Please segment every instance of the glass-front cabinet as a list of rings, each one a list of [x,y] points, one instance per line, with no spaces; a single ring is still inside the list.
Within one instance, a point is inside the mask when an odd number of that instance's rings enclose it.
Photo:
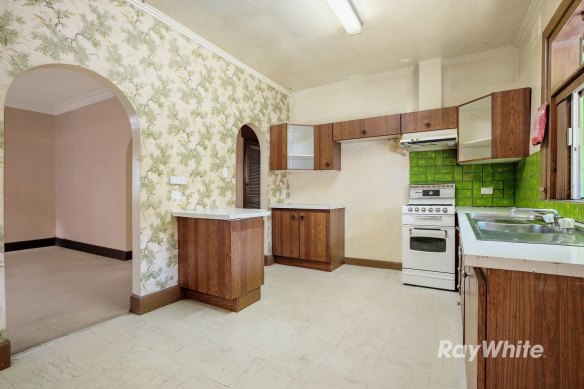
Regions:
[[[566,21],[563,27],[557,31],[557,33],[551,36],[549,48],[550,62],[549,61],[551,81],[550,82],[551,91],[555,91],[570,79],[584,63],[584,22],[583,18],[584,10],[584,1],[574,6],[573,10],[569,11],[564,17]]]

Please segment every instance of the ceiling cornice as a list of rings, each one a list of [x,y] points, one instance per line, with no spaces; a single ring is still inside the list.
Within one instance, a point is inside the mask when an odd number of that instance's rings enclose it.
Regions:
[[[482,60],[488,58],[506,54],[516,52],[516,47],[513,45],[506,46],[474,53],[467,54],[459,56],[447,58],[443,60],[443,64],[447,65],[456,64],[475,61]]]
[[[529,27],[533,25],[534,19],[538,14],[543,0],[532,0],[532,1],[524,17],[516,36],[513,45],[518,48],[519,46],[527,36],[529,31]]]
[[[412,74],[415,70],[415,66],[409,66],[409,67],[397,70],[380,73],[375,74],[351,80],[347,80],[333,83],[311,88],[309,88],[293,92],[294,95],[306,94],[333,89],[356,85],[364,83],[371,81],[380,80],[396,77]]]
[[[52,106],[34,103],[29,101],[19,100],[8,97],[5,105],[9,107],[47,114],[52,115],[59,115],[68,112],[96,103],[110,98],[115,96],[108,90],[104,89],[99,90],[65,102],[61,104]]]
[[[239,60],[213,44],[178,22],[160,11],[141,0],[126,0],[128,3],[145,12],[177,31],[183,34],[202,46],[206,48],[231,63],[271,86],[280,92],[290,96],[290,92],[283,86],[277,83]]]

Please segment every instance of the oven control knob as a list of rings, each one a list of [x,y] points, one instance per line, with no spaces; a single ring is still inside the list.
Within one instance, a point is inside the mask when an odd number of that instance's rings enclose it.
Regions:
[[[413,210],[416,212],[420,211],[419,210],[419,208],[417,207]]]
[[[434,209],[430,208],[429,207],[428,212],[432,213],[434,211],[432,210]]]
[[[435,212],[439,213],[440,212],[440,208],[436,208],[435,211]]]
[[[447,208],[443,208],[442,210],[445,214],[448,210]]]
[[[411,212],[412,211],[412,207],[408,207],[408,212]]]
[[[426,208],[422,208],[421,210],[422,212],[426,212]]]

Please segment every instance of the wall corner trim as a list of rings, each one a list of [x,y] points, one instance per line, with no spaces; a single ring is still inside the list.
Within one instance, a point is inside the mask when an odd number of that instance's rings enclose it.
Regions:
[[[188,37],[200,45],[206,48],[236,66],[249,73],[253,76],[266,83],[275,89],[287,96],[290,95],[289,91],[283,86],[270,79],[226,52],[205,39],[177,21],[141,0],[127,0],[128,3],[152,16],[182,34]]]
[[[177,285],[146,295],[140,296],[132,294],[130,300],[130,311],[138,315],[142,315],[178,301],[182,299],[183,295],[181,289],[178,285]]]
[[[5,338],[0,343],[0,370],[2,370],[6,369],[11,366],[11,344],[9,340]]]

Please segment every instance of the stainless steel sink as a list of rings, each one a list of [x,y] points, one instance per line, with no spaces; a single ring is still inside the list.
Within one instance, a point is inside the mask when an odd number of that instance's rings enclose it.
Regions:
[[[547,224],[528,216],[523,217],[507,215],[481,214],[468,213],[466,215],[477,239],[482,240],[540,244],[567,245],[584,247],[584,231],[580,226],[569,231],[563,230]]]
[[[479,230],[484,230],[500,232],[509,233],[555,233],[557,232],[554,228],[536,224],[508,224],[480,221],[482,222],[475,222]]]

